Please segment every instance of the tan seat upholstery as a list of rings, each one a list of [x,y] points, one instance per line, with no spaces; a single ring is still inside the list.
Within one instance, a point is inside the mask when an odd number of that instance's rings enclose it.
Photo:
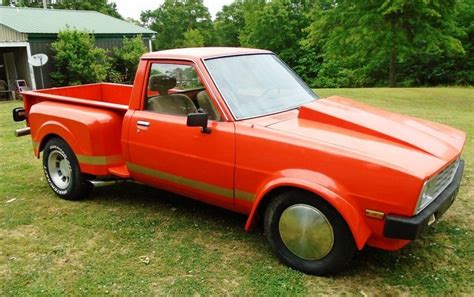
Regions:
[[[214,120],[219,121],[220,119],[219,113],[216,110],[207,92],[208,91],[203,90],[197,94],[197,101],[199,105],[208,115],[209,120]]]
[[[190,98],[183,94],[168,94],[168,91],[176,86],[176,78],[165,75],[153,75],[150,77],[149,90],[158,91],[160,95],[148,99],[147,105],[147,109],[154,112],[175,115],[186,116],[190,113],[196,113],[197,111],[196,107]]]

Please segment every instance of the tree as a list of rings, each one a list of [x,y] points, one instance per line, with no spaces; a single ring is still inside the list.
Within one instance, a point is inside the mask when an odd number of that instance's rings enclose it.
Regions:
[[[261,12],[266,6],[266,0],[243,0],[243,16],[244,20],[243,25],[244,25],[239,32],[239,40],[241,45],[247,47],[253,47],[252,42],[249,38],[253,31],[260,16]],[[272,33],[275,34],[275,32]]]
[[[211,17],[207,8],[204,4],[202,0],[165,0],[163,4],[155,10],[142,12],[141,17],[142,23],[158,33],[155,42],[156,49],[164,49],[184,47],[185,32],[192,29],[197,30],[204,40],[204,45],[212,45],[214,42],[214,35]]]
[[[87,10],[91,10],[95,11],[112,16],[116,18],[122,19],[122,16],[118,13],[117,9],[116,4],[107,0],[80,0],[82,1],[74,0],[59,0],[55,1],[48,1],[47,7],[57,9]],[[13,4],[18,7],[34,7],[43,8],[43,0],[20,0]],[[11,1],[3,1],[3,3]]]
[[[114,71],[115,71],[122,75],[124,81],[133,82],[139,61],[141,56],[147,52],[147,48],[144,43],[141,34],[137,36],[132,38],[124,38],[122,42],[122,47],[114,48],[112,55],[113,67]]]
[[[57,71],[51,73],[51,77],[55,86],[73,85],[100,82],[105,80],[110,66],[109,60],[104,49],[98,48],[94,45],[95,40],[92,34],[74,29],[67,29],[59,32],[57,41],[52,43],[52,48],[54,53],[53,57],[53,61],[56,67]]]
[[[293,68],[297,65],[301,52],[301,48],[300,41],[305,35],[303,31],[310,23],[309,11],[314,3],[306,0],[275,0],[266,4],[257,12],[256,19],[246,23],[247,29],[246,43],[250,46],[272,50],[276,53],[287,63]]]
[[[456,9],[455,19],[460,30],[460,37],[464,50],[464,55],[458,55],[454,61],[452,71],[456,74],[454,78],[450,83],[469,85],[474,85],[474,9],[474,2],[469,0],[459,0]]]
[[[43,1],[41,0],[21,0],[13,2],[14,1],[6,0],[2,0],[2,4],[5,6],[25,7],[43,8]]]
[[[456,3],[454,18],[456,26],[452,36],[461,41],[463,51],[451,52],[442,51],[420,52],[412,56],[408,62],[401,66],[399,71],[407,81],[414,85],[450,85],[455,84],[470,85],[474,84],[474,2],[472,1],[461,0]]]
[[[98,12],[109,15],[116,18],[123,19],[121,15],[118,13],[116,3],[105,0],[83,0],[79,1],[75,0],[60,0],[52,5],[53,8],[60,9],[88,10],[98,11]]]
[[[408,0],[386,0],[382,2],[357,0],[342,0],[338,1],[328,1],[316,7],[313,12],[313,22],[309,28],[307,41],[315,47],[322,49],[324,62],[318,74],[318,84],[336,86],[359,86],[387,84],[394,87],[397,83],[398,75],[397,69],[417,54],[427,55],[434,53],[454,54],[463,52],[461,42],[454,37],[455,25],[453,17],[455,0],[412,1]]]
[[[200,32],[198,30],[194,29],[188,29],[184,34],[183,46],[186,47],[200,47],[204,46],[204,39]]]
[[[240,46],[240,42],[239,38],[240,32],[245,26],[244,11],[244,5],[242,0],[237,0],[229,5],[224,5],[222,9],[217,13],[216,18],[214,22],[214,27],[216,38],[216,44],[220,46]]]

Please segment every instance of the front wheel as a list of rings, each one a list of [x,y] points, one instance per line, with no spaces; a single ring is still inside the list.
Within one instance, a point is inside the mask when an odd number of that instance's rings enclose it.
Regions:
[[[344,267],[353,257],[357,249],[350,231],[346,223],[340,215],[332,206],[322,199],[304,191],[294,190],[282,194],[274,198],[266,208],[264,220],[264,228],[265,234],[276,256],[285,264],[295,269],[309,274],[324,275],[335,273]]]
[[[79,164],[75,155],[72,150],[66,142],[59,138],[53,138],[46,143],[43,153],[43,170],[47,181],[52,190],[61,198],[68,200],[80,200],[84,198],[89,194],[93,187],[91,183],[85,179],[80,170]]]

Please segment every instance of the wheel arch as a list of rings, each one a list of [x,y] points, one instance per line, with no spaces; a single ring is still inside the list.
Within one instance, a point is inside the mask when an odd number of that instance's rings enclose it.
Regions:
[[[54,133],[51,133],[46,135],[40,140],[38,149],[40,153],[41,152],[43,151],[45,146],[48,141],[54,138],[58,138],[63,140],[64,141],[65,141],[64,138],[59,135]]]
[[[33,142],[37,143],[37,149],[35,149],[35,153],[36,157],[40,158],[40,153],[44,148],[46,144],[50,139],[55,138],[59,138],[66,142],[71,148],[75,153],[83,151],[73,133],[66,127],[60,123],[56,121],[48,121],[41,126],[38,130],[33,137]]]
[[[284,192],[292,190],[300,190],[308,192],[324,200],[336,210],[341,216],[349,227],[355,242],[359,250],[363,248],[369,237],[371,232],[363,217],[356,208],[348,201],[332,191],[320,185],[303,180],[293,179],[282,179],[272,183],[258,194],[247,220],[245,227],[246,231],[249,231],[263,213],[266,207],[273,198]]]

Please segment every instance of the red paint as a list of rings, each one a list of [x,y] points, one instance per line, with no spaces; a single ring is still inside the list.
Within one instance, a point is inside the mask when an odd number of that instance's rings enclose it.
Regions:
[[[295,110],[248,120],[235,121],[202,62],[204,58],[233,55],[270,53],[263,50],[218,48],[168,50],[142,56],[133,87],[114,84],[98,84],[49,89],[22,93],[33,140],[39,144],[52,134],[63,137],[76,154],[94,157],[118,155],[123,156],[118,164],[92,165],[81,162],[81,171],[98,176],[112,174],[133,179],[248,215],[246,230],[252,225],[258,205],[268,192],[281,187],[297,187],[313,192],[329,202],[347,222],[360,249],[366,244],[395,251],[409,242],[384,238],[382,234],[384,221],[366,217],[365,210],[370,209],[390,214],[412,216],[423,183],[461,155],[466,138],[465,133],[443,125],[388,112],[344,98],[332,97],[315,101]],[[211,134],[202,134],[199,128],[187,127],[185,117],[153,113],[143,110],[148,73],[151,63],[155,61],[193,65],[223,120],[219,122],[210,121]],[[215,187],[218,190],[201,189],[127,170],[127,162]],[[237,190],[254,194],[253,202],[238,197]],[[235,198],[219,194],[222,189],[236,190]],[[135,124],[140,120],[150,121],[150,127],[139,127]]]

